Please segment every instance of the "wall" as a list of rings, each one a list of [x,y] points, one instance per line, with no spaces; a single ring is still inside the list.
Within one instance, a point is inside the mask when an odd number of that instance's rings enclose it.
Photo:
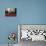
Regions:
[[[8,41],[7,37],[9,33],[9,32],[13,31],[11,32],[17,32],[17,24],[46,24],[46,0],[0,0],[0,44],[4,43],[8,43]],[[17,16],[15,17],[7,17],[3,16],[5,15],[5,8],[9,8],[8,7],[12,8],[16,7],[17,9]]]

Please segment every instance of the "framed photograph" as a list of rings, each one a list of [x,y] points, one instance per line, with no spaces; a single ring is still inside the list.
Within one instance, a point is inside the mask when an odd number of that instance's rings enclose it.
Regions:
[[[17,12],[17,9],[15,8],[6,8],[5,11],[5,16],[16,16]]]

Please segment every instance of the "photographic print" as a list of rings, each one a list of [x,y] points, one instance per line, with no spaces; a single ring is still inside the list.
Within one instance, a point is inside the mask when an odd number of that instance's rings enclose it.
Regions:
[[[6,8],[5,11],[5,16],[16,16],[16,11],[17,13],[16,8]]]

